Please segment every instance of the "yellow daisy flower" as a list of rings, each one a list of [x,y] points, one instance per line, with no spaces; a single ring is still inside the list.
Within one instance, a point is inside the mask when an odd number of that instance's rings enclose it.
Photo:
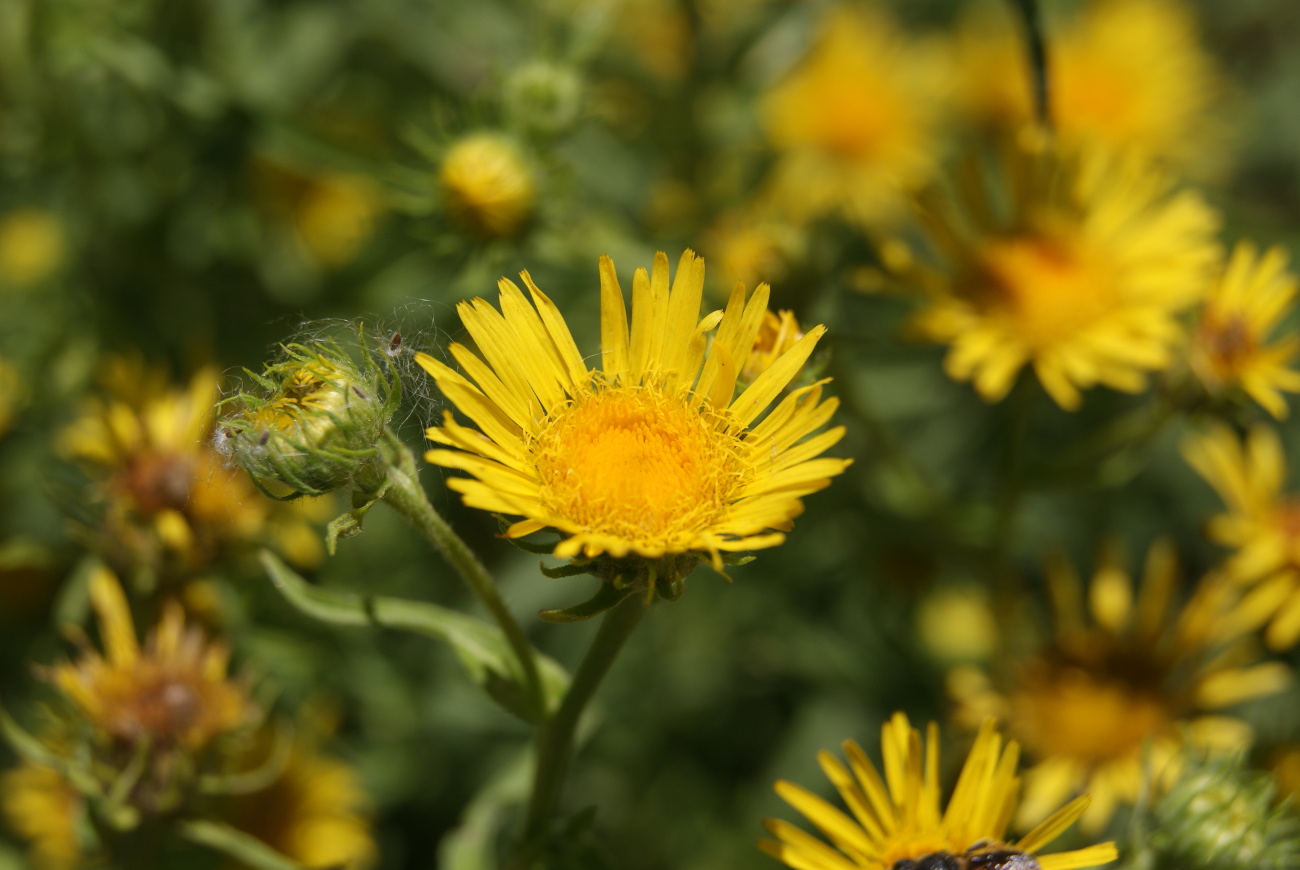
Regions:
[[[105,655],[87,648],[76,662],[51,667],[47,678],[77,705],[95,728],[112,739],[132,745],[147,738],[153,748],[196,750],[249,721],[256,711],[243,688],[229,680],[227,674],[229,653],[225,645],[207,642],[199,630],[187,626],[181,607],[173,601],[166,604],[160,622],[150,634],[144,647],[140,647],[123,590],[111,573],[99,568],[90,580],[91,601],[97,614]]]
[[[984,172],[971,161],[957,172],[953,196],[929,196],[924,216],[933,246],[948,266],[942,273],[914,265],[912,281],[928,292],[928,302],[914,321],[921,336],[951,345],[944,368],[955,380],[971,380],[982,397],[993,402],[1005,397],[1024,365],[1031,365],[1044,388],[1060,406],[1071,411],[1081,406],[1081,391],[1099,383],[1133,393],[1145,388],[1147,371],[1167,368],[1182,334],[1178,313],[1200,300],[1219,258],[1216,215],[1194,192],[1171,193],[1168,179],[1137,159],[1119,159],[1095,150],[1060,152],[1036,137],[1023,136],[992,172]]]
[[[371,833],[371,825],[367,812],[369,797],[363,789],[356,771],[347,764],[320,754],[306,746],[299,745],[293,750],[283,773],[265,790],[237,799],[233,808],[234,824],[306,868],[333,868],[351,870],[372,866],[377,859],[377,847]]]
[[[809,56],[763,97],[762,120],[768,139],[780,156],[767,195],[772,211],[800,223],[837,209],[854,221],[873,224],[900,216],[908,194],[923,185],[933,173],[938,148],[935,132],[947,90],[941,60],[926,44],[906,39],[880,7],[850,8],[839,6],[827,13]]]
[[[814,435],[838,407],[835,399],[822,400],[822,382],[792,391],[764,416],[807,360],[826,328],[813,327],[736,397],[737,376],[752,349],[766,310],[768,287],[761,284],[746,302],[744,286],[735,287],[725,310],[699,319],[705,262],[689,250],[682,257],[670,290],[668,257],[657,253],[652,272],[635,271],[630,331],[622,292],[611,259],[600,258],[602,368],[591,368],[577,347],[560,312],[524,272],[532,304],[512,281],[501,279],[500,312],[482,298],[458,305],[460,316],[483,357],[456,343],[449,349],[469,377],[424,354],[416,357],[451,402],[477,424],[481,431],[460,426],[449,411],[442,427],[428,429],[429,439],[456,449],[431,449],[427,461],[474,475],[447,481],[471,507],[525,518],[508,528],[510,538],[552,527],[566,536],[553,551],[560,558],[634,555],[651,559],[703,551],[720,568],[721,553],[777,546],[802,508],[801,497],[824,488],[850,461],[816,457],[843,437],[842,426]]]
[[[1216,63],[1200,45],[1192,9],[1177,0],[1099,0],[1085,5],[1083,14],[1049,33],[1052,121],[1061,136],[1071,142],[1089,141],[1115,149],[1132,149],[1154,159],[1167,158],[1186,168],[1213,171],[1225,160],[1225,126],[1214,121],[1212,111],[1224,91]],[[955,63],[961,71],[958,104],[976,122],[1012,131],[1033,119],[1029,71],[1021,34],[1004,10],[976,5],[967,17],[958,36]]]
[[[1300,347],[1300,335],[1290,334],[1271,345],[1266,344],[1269,335],[1294,306],[1298,288],[1295,276],[1287,268],[1287,252],[1278,246],[1260,256],[1254,245],[1244,241],[1236,246],[1223,274],[1207,298],[1188,350],[1190,365],[1212,394],[1237,385],[1276,418],[1285,418],[1289,410],[1283,392],[1300,392],[1300,374],[1289,366]]]
[[[533,175],[517,146],[503,135],[480,133],[465,137],[454,144],[445,155],[439,171],[439,179],[446,209],[453,220],[467,233],[487,238],[509,238],[518,235],[532,215],[536,193]]]
[[[38,283],[53,275],[64,261],[67,245],[66,235],[63,225],[53,214],[37,208],[26,208],[8,212],[0,217],[0,288],[24,288]]]
[[[801,230],[780,217],[756,213],[755,209],[742,209],[723,214],[706,231],[702,250],[713,267],[713,286],[725,294],[736,281],[752,287],[760,283],[780,282],[789,272],[790,263],[802,255],[806,243]]]
[[[30,763],[25,764],[0,776],[0,813],[18,838],[30,844],[28,856],[34,870],[73,870],[82,864],[82,854],[77,835],[77,820],[81,810],[82,799],[65,779],[54,769]]]
[[[1224,566],[1225,573],[1238,584],[1253,587],[1246,602],[1269,624],[1264,636],[1271,649],[1291,648],[1300,638],[1300,495],[1284,491],[1288,465],[1276,430],[1262,425],[1252,429],[1244,443],[1226,424],[1216,423],[1184,441],[1182,449],[1187,462],[1218,492],[1228,510],[1210,519],[1206,529],[1211,540],[1235,550]]]
[[[1087,796],[1075,799],[1014,844],[1006,839],[1007,827],[1015,809],[1019,786],[1017,771],[1019,748],[1015,741],[1004,741],[990,720],[984,721],[945,809],[941,806],[939,780],[939,733],[932,722],[924,742],[903,713],[896,713],[882,729],[883,778],[859,745],[851,740],[844,743],[848,767],[826,750],[819,754],[820,765],[852,813],[851,817],[807,789],[784,780],[776,783],[776,792],[830,840],[830,845],[783,820],[769,819],[764,825],[776,840],[760,840],[760,849],[797,870],[915,870],[919,868],[967,866],[951,859],[967,858],[973,868],[978,855],[986,861],[979,866],[1068,870],[1098,866],[1118,859],[1115,843],[1104,843],[1068,852],[1040,854],[1040,850],[1073,824],[1089,805]],[[1032,856],[1031,861],[995,863],[1014,855]],[[948,864],[936,861],[946,855]]]
[[[152,568],[170,568],[186,574],[218,557],[224,545],[270,538],[299,565],[311,565],[323,558],[323,547],[311,524],[329,504],[276,505],[261,497],[242,471],[232,466],[210,446],[220,385],[214,369],[199,370],[185,389],[171,389],[162,373],[147,370],[137,359],[116,358],[105,363],[106,395],[88,398],[83,413],[58,436],[60,454],[81,464],[96,482],[97,498],[106,508],[103,542],[109,557],[130,562],[163,560]]]
[[[1251,732],[1246,723],[1222,714],[1222,708],[1279,691],[1289,681],[1289,670],[1277,662],[1258,662],[1226,583],[1207,577],[1181,609],[1176,604],[1176,560],[1171,548],[1161,541],[1150,548],[1144,576],[1136,593],[1116,551],[1107,552],[1084,596],[1079,579],[1064,559],[1054,560],[1047,574],[1055,615],[1053,638],[1032,654],[1015,659],[991,681],[982,671],[967,667],[953,671],[948,684],[959,705],[958,718],[970,726],[992,714],[1003,718],[1034,764],[1025,774],[1025,795],[1015,822],[1020,827],[1035,824],[1064,799],[1086,791],[1094,799],[1081,824],[1086,831],[1102,828],[1119,803],[1133,804],[1152,780],[1175,773],[1186,745],[1214,751],[1238,751],[1249,744]]]

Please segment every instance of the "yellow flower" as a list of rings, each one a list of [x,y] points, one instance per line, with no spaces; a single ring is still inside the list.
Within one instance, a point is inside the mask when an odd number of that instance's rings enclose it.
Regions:
[[[1240,702],[1278,692],[1289,680],[1289,671],[1278,662],[1257,663],[1253,647],[1245,641],[1230,587],[1215,577],[1205,579],[1181,609],[1175,603],[1177,572],[1173,550],[1163,542],[1151,546],[1142,583],[1136,593],[1116,551],[1108,552],[1088,587],[1086,608],[1079,579],[1063,558],[1051,563],[1047,578],[1056,617],[1052,640],[1029,655],[1007,663],[991,682],[982,672],[967,667],[953,672],[948,683],[959,704],[958,718],[971,725],[988,715],[1003,716],[1035,765],[1025,773],[1026,786],[1016,825],[1032,825],[1070,795],[1088,791],[1094,799],[1081,824],[1086,831],[1102,828],[1119,803],[1133,804],[1152,780],[1176,773],[1185,745],[1216,751],[1240,750],[1250,742],[1250,726],[1218,711]]]
[[[29,859],[34,870],[74,870],[83,862],[77,834],[77,820],[81,810],[81,798],[56,770],[47,767],[27,763],[0,776],[0,810],[13,832],[21,839],[30,843]]]
[[[121,586],[109,571],[97,568],[90,581],[91,600],[97,616],[105,655],[87,648],[76,662],[51,667],[48,679],[70,698],[97,729],[110,738],[132,745],[147,739],[153,748],[197,750],[249,721],[256,711],[243,688],[230,681],[227,675],[229,653],[225,645],[207,642],[198,628],[187,627],[181,607],[170,600],[164,607],[162,618],[141,649]]]
[[[670,291],[668,257],[657,253],[651,274],[639,268],[634,275],[631,329],[612,260],[600,258],[602,368],[590,368],[555,305],[522,273],[533,303],[510,280],[500,280],[500,312],[481,298],[457,307],[483,358],[455,343],[450,351],[474,382],[426,354],[416,357],[450,401],[482,429],[464,428],[448,413],[441,428],[427,430],[430,440],[459,449],[435,449],[426,454],[428,461],[474,475],[447,481],[471,507],[524,517],[506,532],[513,538],[551,527],[567,537],[554,549],[557,556],[659,557],[703,551],[720,567],[720,553],[776,546],[802,507],[800,497],[823,488],[850,463],[846,460],[816,457],[843,437],[842,427],[811,436],[832,417],[837,401],[821,401],[822,383],[794,390],[767,414],[762,414],[800,370],[826,329],[817,325],[736,397],[740,363],[748,358],[766,310],[768,287],[761,284],[746,303],[744,287],[736,286],[725,310],[698,319],[704,279],[704,261],[688,250],[681,259]],[[707,354],[705,338],[717,329]]]
[[[1081,797],[1064,806],[1016,843],[1006,840],[1007,827],[1015,809],[1019,786],[1017,771],[1019,748],[1015,741],[1003,741],[990,719],[985,721],[966,760],[946,808],[941,807],[939,780],[939,733],[931,723],[925,741],[900,712],[881,729],[884,778],[855,741],[843,743],[849,767],[826,750],[819,754],[820,765],[852,813],[852,818],[803,787],[781,780],[775,791],[829,839],[834,848],[784,820],[767,819],[765,826],[776,839],[760,841],[761,849],[797,870],[901,870],[914,867],[920,859],[939,853],[960,856],[1014,852],[1033,856],[1041,870],[1071,870],[1096,866],[1116,860],[1118,853],[1112,842],[1067,852],[1039,854],[1040,850],[1075,822],[1088,806],[1088,797]]]
[[[827,14],[809,56],[762,99],[762,118],[767,137],[780,156],[767,196],[774,211],[800,223],[837,209],[854,221],[872,224],[899,216],[907,194],[924,184],[932,174],[938,149],[935,130],[946,88],[941,65],[927,46],[906,39],[882,10],[875,7],[857,10],[837,7]]]
[[[233,812],[235,826],[253,835],[306,868],[334,868],[350,870],[372,866],[377,858],[377,848],[371,834],[371,825],[366,811],[369,801],[354,769],[342,762],[319,754],[309,747],[295,746],[283,773],[265,790],[237,799]]]
[[[1300,337],[1292,333],[1270,346],[1266,339],[1293,307],[1297,293],[1297,278],[1287,270],[1286,250],[1275,246],[1261,257],[1253,245],[1245,241],[1236,246],[1223,274],[1212,290],[1203,308],[1189,348],[1189,362],[1208,390],[1215,393],[1237,385],[1278,420],[1287,416],[1288,406],[1282,392],[1300,392],[1300,374],[1288,366],[1300,348]]]
[[[38,283],[51,275],[62,262],[66,246],[63,228],[59,221],[48,212],[35,208],[12,211],[0,218],[0,284],[8,284],[19,287]]]
[[[751,384],[778,359],[798,342],[804,335],[793,313],[787,309],[774,313],[769,310],[764,313],[754,345],[739,375],[738,382],[743,385]]]
[[[1219,258],[1216,214],[1193,192],[1170,193],[1167,179],[1137,159],[1117,159],[1095,150],[1064,154],[1025,136],[994,172],[982,177],[974,163],[964,166],[957,179],[958,196],[929,198],[926,217],[933,245],[948,263],[946,272],[919,272],[914,280],[930,293],[914,324],[924,337],[951,345],[944,368],[955,380],[970,380],[986,401],[1004,398],[1024,365],[1031,364],[1041,384],[1061,407],[1072,410],[1082,404],[1080,391],[1099,383],[1133,393],[1145,388],[1147,371],[1167,368],[1182,334],[1178,313],[1200,300]]]
[[[1287,476],[1286,458],[1276,431],[1263,425],[1252,428],[1245,443],[1227,426],[1218,422],[1184,441],[1182,451],[1187,461],[1217,491],[1228,510],[1210,519],[1206,531],[1211,540],[1236,550],[1225,563],[1224,572],[1238,584],[1253,587],[1246,602],[1269,624],[1264,638],[1272,649],[1285,649],[1300,641],[1300,496],[1283,490]]]
[[[217,557],[225,544],[255,541],[263,534],[292,537],[294,552],[315,562],[323,555],[322,545],[308,552],[298,531],[309,522],[302,509],[277,506],[262,498],[241,471],[230,466],[209,444],[215,420],[215,404],[220,394],[215,370],[201,369],[184,390],[171,389],[162,373],[147,370],[139,361],[118,358],[104,364],[107,396],[88,399],[83,414],[62,432],[57,443],[61,454],[82,464],[96,481],[107,510],[104,544],[112,556],[124,551],[130,558],[155,559],[165,553],[171,566],[188,573]]]
[[[979,661],[987,659],[996,649],[998,629],[986,589],[982,586],[966,585],[941,589],[928,596],[922,604],[917,615],[917,636],[928,653],[934,658],[942,662]]]
[[[375,185],[365,177],[342,173],[331,173],[312,180],[306,187],[297,203],[295,216],[298,236],[315,260],[328,267],[340,267],[352,261],[373,234],[376,220],[383,209],[383,202]]]
[[[780,281],[788,274],[790,261],[801,256],[805,243],[800,230],[778,217],[759,214],[750,209],[723,214],[706,232],[703,250],[715,269],[714,284],[726,293],[736,281],[749,286]]]
[[[1221,77],[1211,56],[1200,47],[1192,10],[1177,0],[1100,0],[1084,5],[1085,13],[1049,34],[1052,121],[1059,134],[1070,142],[1090,141],[1115,149],[1132,149],[1154,159],[1168,158],[1184,167],[1212,171],[1225,160],[1225,126],[1214,122],[1211,110],[1222,95]],[[1032,118],[1031,91],[1023,38],[1007,15],[980,7],[968,16],[958,39],[956,63],[960,70],[959,104],[975,121],[1015,131]]]
[[[509,238],[518,234],[532,215],[535,197],[535,185],[532,173],[514,143],[499,135],[482,133],[465,137],[453,145],[444,158],[440,171],[440,182],[447,210],[454,221],[467,233],[490,238]]]

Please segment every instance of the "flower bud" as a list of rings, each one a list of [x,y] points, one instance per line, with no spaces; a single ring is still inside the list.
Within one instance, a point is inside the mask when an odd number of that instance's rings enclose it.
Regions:
[[[381,481],[379,443],[400,398],[400,383],[395,374],[387,377],[366,351],[363,364],[357,365],[341,347],[329,341],[311,345],[293,344],[286,346],[287,359],[268,367],[262,377],[253,376],[267,392],[262,396],[242,394],[227,401],[240,409],[223,420],[218,432],[218,449],[230,456],[263,487],[268,479],[292,487],[292,497],[323,494],[346,486],[372,492]]]
[[[446,208],[453,221],[468,234],[489,238],[507,238],[518,235],[534,210],[535,185],[532,173],[516,146],[508,139],[495,134],[483,133],[465,137],[450,148],[441,165],[440,180]]]
[[[1276,782],[1267,774],[1245,770],[1240,758],[1202,760],[1191,765],[1155,807],[1151,846],[1186,870],[1234,870],[1248,867],[1257,870],[1278,870],[1300,866],[1300,820],[1291,804],[1275,805]]]
[[[503,100],[507,114],[523,129],[552,136],[567,129],[576,121],[582,106],[582,81],[572,69],[544,61],[538,61],[521,66],[511,74],[504,84]]]

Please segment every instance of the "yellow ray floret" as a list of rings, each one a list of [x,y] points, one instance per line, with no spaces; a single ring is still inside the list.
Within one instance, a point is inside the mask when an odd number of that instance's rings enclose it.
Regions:
[[[748,299],[741,284],[734,289],[725,310],[700,318],[704,261],[687,250],[670,285],[667,256],[657,253],[653,269],[635,271],[630,323],[612,260],[601,257],[601,368],[589,368],[558,309],[523,272],[529,298],[512,282],[502,278],[499,310],[481,298],[459,305],[461,318],[480,353],[454,343],[449,350],[466,375],[424,354],[416,357],[449,400],[479,428],[462,427],[450,412],[427,436],[448,448],[428,451],[427,461],[471,474],[448,482],[473,507],[523,518],[507,531],[512,538],[550,527],[567,536],[554,550],[561,558],[635,555],[651,558],[694,551],[707,552],[718,565],[721,553],[776,546],[802,508],[801,497],[825,487],[850,461],[817,457],[844,435],[841,426],[814,435],[834,414],[836,399],[822,400],[823,382],[791,390],[766,416],[807,360],[826,328],[817,325],[777,357],[737,395],[737,381],[767,313],[768,286],[760,285]]]
[[[759,848],[797,870],[889,870],[940,852],[959,857],[975,852],[1008,851],[1033,855],[1042,870],[1064,870],[1097,866],[1117,859],[1114,843],[1105,843],[1078,850],[1044,855],[1037,853],[1078,819],[1088,805],[1087,796],[1074,800],[1049,817],[1017,843],[1007,842],[1006,831],[1016,806],[1019,783],[1017,768],[1019,749],[1015,741],[1004,741],[989,719],[982,726],[945,809],[940,803],[938,728],[931,723],[925,742],[902,713],[897,713],[882,729],[883,776],[855,741],[844,742],[847,766],[828,751],[819,754],[820,765],[848,807],[851,817],[801,786],[782,780],[775,785],[777,793],[804,816],[830,841],[830,845],[783,820],[768,819],[765,825],[775,839],[761,840]]]

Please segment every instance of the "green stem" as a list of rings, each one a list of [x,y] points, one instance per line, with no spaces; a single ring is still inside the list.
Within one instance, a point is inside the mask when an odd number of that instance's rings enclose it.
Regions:
[[[1051,99],[1047,49],[1040,14],[1036,0],[1013,0],[1013,4],[1020,13],[1024,26],[1027,51],[1032,78],[1033,98],[1037,119],[1049,130],[1052,124],[1051,111]]]
[[[580,663],[567,692],[557,711],[538,728],[536,742],[536,765],[532,792],[528,804],[522,841],[523,850],[533,850],[545,841],[574,749],[574,737],[581,714],[610,668],[615,658],[647,609],[642,595],[632,595],[604,616],[595,636]]]
[[[418,470],[409,448],[390,433],[385,441],[387,485],[382,497],[392,507],[404,516],[456,570],[490,613],[502,630],[521,668],[533,702],[533,708],[539,721],[545,714],[545,695],[531,644],[503,601],[490,574],[465,543],[433,507],[418,479]]]

